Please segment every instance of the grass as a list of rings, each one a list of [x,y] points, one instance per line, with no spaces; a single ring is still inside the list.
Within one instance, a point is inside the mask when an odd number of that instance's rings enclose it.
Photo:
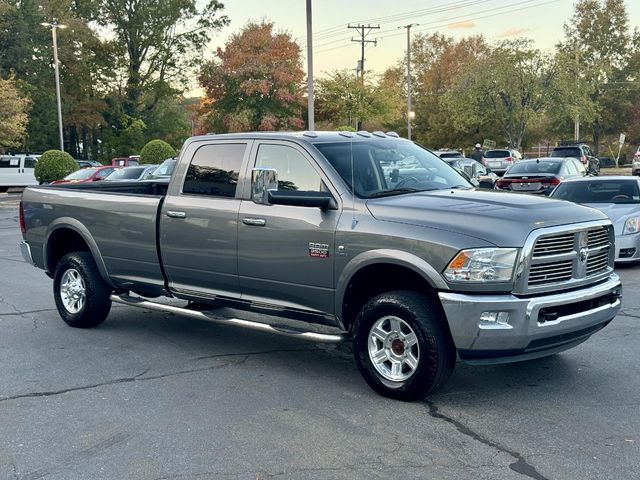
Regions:
[[[611,167],[601,168],[600,171],[600,175],[610,176],[617,175],[631,175],[631,168],[630,166],[627,166],[623,167],[615,168],[617,167]]]

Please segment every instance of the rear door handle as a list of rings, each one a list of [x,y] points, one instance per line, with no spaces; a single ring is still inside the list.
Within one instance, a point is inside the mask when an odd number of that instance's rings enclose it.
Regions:
[[[266,224],[266,219],[260,218],[256,218],[246,217],[242,219],[242,222],[247,225],[254,226],[265,226]]]
[[[178,211],[168,210],[166,213],[167,216],[173,218],[186,218],[187,216],[186,212],[182,211]]]

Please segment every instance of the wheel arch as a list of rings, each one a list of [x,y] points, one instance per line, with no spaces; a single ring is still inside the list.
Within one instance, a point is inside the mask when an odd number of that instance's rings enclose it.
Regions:
[[[335,303],[335,311],[339,322],[344,329],[350,331],[355,321],[357,314],[364,303],[375,296],[386,291],[397,290],[413,290],[432,295],[439,302],[435,294],[438,290],[448,288],[438,272],[426,261],[408,252],[385,249],[378,249],[361,253],[352,259],[342,271],[337,283]]]
[[[88,251],[92,256],[95,262],[101,277],[109,286],[114,287],[109,276],[103,259],[96,242],[87,228],[80,222],[74,218],[63,217],[56,220],[49,225],[47,232],[46,239],[43,245],[43,250],[44,268],[48,275],[52,276],[58,263],[63,256],[74,251]]]

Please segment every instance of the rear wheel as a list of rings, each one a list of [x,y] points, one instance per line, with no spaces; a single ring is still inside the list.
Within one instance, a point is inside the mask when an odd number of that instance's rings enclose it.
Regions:
[[[61,317],[68,325],[78,328],[89,328],[97,326],[105,320],[109,313],[111,306],[110,294],[111,290],[100,275],[92,255],[88,252],[74,252],[64,256],[57,265],[54,275],[54,296],[57,309]]]
[[[413,400],[434,392],[444,385],[452,373],[455,363],[455,348],[445,323],[442,311],[438,304],[426,295],[411,291],[395,291],[382,294],[370,300],[362,309],[354,326],[354,354],[359,370],[369,385],[376,391],[385,396],[402,400]]]

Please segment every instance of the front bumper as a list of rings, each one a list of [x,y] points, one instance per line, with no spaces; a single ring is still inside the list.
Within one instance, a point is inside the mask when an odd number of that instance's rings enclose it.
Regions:
[[[461,359],[470,363],[507,363],[541,357],[570,348],[580,343],[609,323],[619,311],[621,304],[621,282],[614,272],[607,280],[596,285],[568,292],[524,298],[511,295],[475,295],[440,292],[439,297],[446,315],[452,336]],[[502,316],[508,316],[508,322],[491,324],[479,320],[484,312],[504,312]]]
[[[615,262],[623,263],[628,262],[635,262],[640,261],[640,232],[628,235],[620,235],[615,237],[615,247],[616,251],[615,258]]]
[[[33,266],[35,266],[35,262],[33,260],[29,244],[25,241],[21,241],[20,243],[20,247],[21,253],[23,257],[26,262]]]

